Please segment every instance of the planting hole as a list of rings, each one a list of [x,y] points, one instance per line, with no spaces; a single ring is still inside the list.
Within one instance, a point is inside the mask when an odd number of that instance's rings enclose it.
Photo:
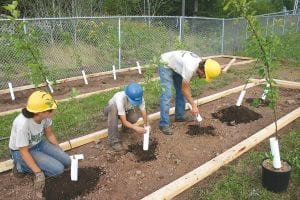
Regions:
[[[215,128],[211,126],[202,127],[199,125],[188,125],[188,131],[185,133],[188,134],[192,136],[207,134],[212,135],[214,136],[215,134],[214,132]]]
[[[148,151],[144,151],[143,148],[143,144],[141,142],[136,144],[129,145],[128,147],[128,151],[134,154],[137,158],[137,160],[138,162],[143,161],[148,161],[155,160],[156,158],[155,152],[157,147],[158,143],[155,139],[150,139],[149,144],[149,149]]]
[[[48,178],[47,177],[45,187],[43,191],[43,196],[47,199],[63,199],[65,200],[74,199],[75,197],[82,196],[85,194],[87,194],[93,190],[97,184],[98,180],[99,179],[101,175],[105,174],[104,170],[99,168],[95,168],[90,167],[86,168],[79,168],[78,171],[78,181],[71,181],[70,176],[70,172],[64,172],[61,176]]]
[[[242,106],[237,106],[233,105],[233,106],[228,107],[221,110],[217,112],[212,114],[213,117],[218,119],[222,122],[224,123],[225,121],[227,124],[228,125],[233,126],[240,123],[248,123],[252,121],[254,121],[260,118],[262,118],[262,115],[251,110],[246,107]]]

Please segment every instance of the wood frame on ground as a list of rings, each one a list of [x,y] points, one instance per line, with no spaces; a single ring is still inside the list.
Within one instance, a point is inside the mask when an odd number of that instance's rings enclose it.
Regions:
[[[60,143],[60,147],[64,150],[69,150],[83,145],[103,138],[107,137],[107,129],[104,129],[99,131],[83,136],[73,139],[62,143]],[[198,106],[207,103],[221,98],[240,91],[243,90],[245,85],[243,85],[233,88],[205,97],[195,100]],[[276,80],[277,83],[279,87],[289,88],[294,89],[300,89],[300,83],[296,82],[287,81],[281,80]],[[13,161],[11,159],[0,163],[0,173],[8,170],[12,169],[13,165]],[[251,83],[247,84],[246,89],[259,85],[265,82],[265,80],[261,79],[250,79]],[[159,119],[160,115],[160,112],[159,112],[148,115],[150,120],[155,120]],[[174,107],[170,109],[170,115],[172,115],[176,112]],[[136,124],[141,124],[143,121],[141,117]],[[188,109],[187,105],[185,109]]]

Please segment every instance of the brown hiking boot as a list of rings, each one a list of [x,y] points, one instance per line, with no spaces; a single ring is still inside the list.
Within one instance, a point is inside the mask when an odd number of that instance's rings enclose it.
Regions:
[[[172,135],[173,133],[173,131],[171,127],[169,126],[160,126],[159,129],[166,135]]]
[[[111,147],[117,152],[125,151],[124,150],[124,148],[121,142],[118,142],[111,144]]]

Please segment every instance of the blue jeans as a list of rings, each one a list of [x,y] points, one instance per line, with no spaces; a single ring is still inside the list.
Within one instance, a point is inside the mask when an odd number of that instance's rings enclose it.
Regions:
[[[68,154],[56,146],[48,142],[43,140],[29,149],[29,153],[30,153],[37,164],[45,174],[47,176],[55,176],[59,175],[63,173],[65,167],[69,167],[71,164],[71,160]],[[18,172],[25,173],[33,173],[31,169],[27,166],[26,162],[23,159],[19,150],[11,150],[11,155],[16,165]]]
[[[170,103],[172,95],[172,85],[174,85],[176,93],[175,106],[175,118],[177,119],[181,119],[184,117],[185,109],[185,98],[183,94],[181,89],[182,85],[182,76],[172,70],[172,69],[159,66],[160,84],[160,85],[162,89],[160,97],[160,126],[170,126],[170,119],[169,115]]]

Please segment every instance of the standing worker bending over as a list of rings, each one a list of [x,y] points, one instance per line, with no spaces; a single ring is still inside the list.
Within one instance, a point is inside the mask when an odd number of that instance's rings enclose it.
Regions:
[[[164,134],[169,135],[173,134],[170,124],[169,112],[170,106],[170,102],[172,94],[172,85],[174,85],[176,91],[175,114],[175,121],[178,122],[191,121],[188,116],[184,115],[185,113],[185,107],[186,99],[192,106],[192,113],[195,117],[199,112],[197,105],[193,100],[191,93],[190,86],[190,81],[192,78],[194,73],[198,74],[199,78],[203,78],[205,77],[207,81],[211,81],[215,77],[219,76],[221,69],[220,65],[216,61],[209,59],[204,61],[197,55],[191,52],[187,51],[171,51],[161,55],[161,62],[163,63],[158,66],[159,68],[160,82],[162,90],[160,98],[160,129]]]
[[[120,151],[124,150],[123,146],[120,139],[120,134],[118,128],[118,119],[120,119],[122,124],[122,128],[123,130],[127,129],[131,129],[140,134],[145,134],[145,128],[134,124],[138,121],[138,116],[136,112],[136,107],[138,107],[141,112],[144,122],[147,122],[147,116],[145,108],[145,102],[143,96],[143,89],[139,84],[135,83],[130,83],[125,89],[124,91],[118,92],[109,100],[108,104],[104,110],[105,117],[108,117],[108,135],[111,146],[115,151]]]

